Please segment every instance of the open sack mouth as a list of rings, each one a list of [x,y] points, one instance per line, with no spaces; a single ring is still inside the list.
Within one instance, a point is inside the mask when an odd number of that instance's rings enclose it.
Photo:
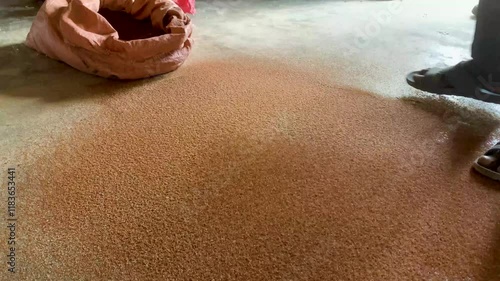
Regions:
[[[186,13],[191,14],[195,14],[196,11],[195,6],[195,0],[172,0]],[[36,3],[40,5],[41,5],[46,1],[44,0],[35,0]]]
[[[167,13],[164,17],[162,22],[163,24],[162,29],[154,25],[149,16],[144,19],[138,19],[131,15],[131,14],[124,11],[118,11],[112,10],[106,7],[101,7],[97,13],[103,16],[106,20],[117,32],[120,40],[126,41],[137,40],[141,40],[156,37],[167,34],[176,33],[183,33],[184,30],[179,30],[177,27],[191,24],[190,23],[190,18],[186,16],[185,18],[179,19],[175,14]]]
[[[164,30],[154,27],[149,17],[143,20],[139,20],[135,18],[131,15],[125,12],[121,11],[115,11],[105,8],[101,8],[98,13],[103,16],[118,33],[119,39],[125,41],[146,39],[148,38],[160,36],[166,34]]]
[[[192,41],[191,36],[193,27],[189,16],[172,0],[137,0],[133,1],[117,0],[46,0],[40,9],[34,21],[26,41],[28,46],[54,59],[60,60],[81,71],[108,78],[131,79],[137,79],[149,77],[173,71],[182,65],[187,58],[191,50]]]

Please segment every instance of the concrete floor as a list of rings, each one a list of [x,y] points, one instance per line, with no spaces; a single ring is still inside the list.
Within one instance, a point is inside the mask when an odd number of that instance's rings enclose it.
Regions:
[[[319,66],[331,72],[331,78],[335,83],[343,84],[389,97],[411,96],[418,92],[405,85],[404,76],[409,71],[426,67],[453,64],[468,58],[475,22],[470,11],[477,1],[473,0],[453,1],[412,0],[398,1],[262,1],[207,1],[198,1],[198,14],[193,18],[196,25],[195,38],[195,48],[187,64],[239,54],[280,60],[299,67],[313,70]],[[0,148],[3,152],[0,158],[2,164],[16,164],[18,155],[22,147],[41,145],[58,131],[91,114],[98,108],[98,101],[91,98],[103,93],[93,92],[92,85],[114,84],[108,81],[80,73],[60,63],[52,61],[24,47],[23,43],[37,9],[32,0],[6,0],[0,4],[0,106]],[[496,106],[472,102],[476,106],[484,107],[491,112],[495,112]]]
[[[198,12],[194,19],[196,26],[195,47],[185,66],[173,73],[154,79],[184,78],[193,77],[190,67],[205,61],[224,60],[241,56],[275,61],[303,69],[310,73],[322,69],[316,73],[324,82],[325,77],[334,84],[355,88],[391,99],[400,98],[422,105],[432,111],[435,106],[445,102],[452,105],[459,114],[475,114],[463,119],[468,122],[476,118],[485,118],[495,123],[498,118],[498,106],[462,98],[445,97],[441,98],[419,92],[406,85],[404,77],[410,71],[427,67],[450,65],[469,58],[475,21],[470,15],[476,0],[337,1],[287,1],[283,0],[265,1],[198,1]],[[31,0],[2,0],[0,7],[0,161],[2,168],[0,174],[3,180],[7,166],[21,166],[19,173],[23,178],[23,166],[28,166],[38,153],[49,153],[53,143],[65,137],[65,133],[81,121],[89,119],[100,110],[113,107],[101,97],[115,95],[127,95],[127,85],[148,83],[148,80],[124,83],[104,79],[81,73],[63,64],[46,58],[25,47],[23,43],[37,9]],[[450,193],[444,189],[442,197],[428,196],[422,200],[436,200],[437,209]],[[432,154],[440,155],[444,145],[433,151],[422,145],[426,157]],[[457,201],[468,202],[468,210],[480,209],[474,205],[481,199]],[[385,202],[391,202],[394,194],[400,194],[395,185]],[[453,180],[463,182],[467,187],[468,174]],[[451,159],[469,168],[470,161],[458,161],[460,157]],[[445,112],[443,119],[456,118],[455,114],[447,115],[448,110],[436,110]],[[399,140],[410,138],[403,130],[399,132]],[[353,107],[339,102],[347,113]],[[437,173],[429,168],[424,174]],[[403,120],[407,129],[411,120]],[[488,206],[493,206],[496,198],[492,198]],[[41,185],[40,191],[51,187]],[[5,192],[1,192],[0,199],[4,200]],[[442,186],[436,185],[434,190],[441,190]],[[353,96],[363,91],[352,91]],[[347,137],[345,143],[354,142]],[[365,156],[372,152],[367,148]],[[492,210],[489,219],[496,214]],[[320,175],[332,171],[321,171]],[[382,128],[385,122],[378,122]],[[467,198],[468,192],[461,197]]]

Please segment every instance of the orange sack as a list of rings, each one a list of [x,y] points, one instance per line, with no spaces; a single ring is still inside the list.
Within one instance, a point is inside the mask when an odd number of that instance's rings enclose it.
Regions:
[[[62,61],[79,70],[107,78],[136,79],[148,77],[169,72],[178,68],[186,59],[191,51],[192,41],[191,36],[193,27],[190,19],[174,1],[170,0],[47,0],[40,9],[27,36],[26,45],[54,59]],[[118,32],[99,11],[101,8],[110,11],[120,11],[129,14],[132,20],[149,20],[151,29],[156,29],[158,34],[145,34],[138,39],[132,40],[121,40]],[[145,29],[138,29],[146,32],[150,32]]]

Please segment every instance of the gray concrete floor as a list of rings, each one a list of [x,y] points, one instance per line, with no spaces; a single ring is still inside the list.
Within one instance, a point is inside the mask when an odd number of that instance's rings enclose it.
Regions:
[[[192,65],[205,60],[241,55],[279,61],[308,70],[322,69],[322,75],[326,75],[335,83],[362,89],[391,98],[421,94],[406,85],[404,78],[407,72],[425,67],[451,65],[470,57],[470,49],[475,23],[470,11],[478,0],[333,1],[279,0],[268,1],[224,0],[198,1],[198,14],[193,18],[196,25],[194,50],[186,65]],[[19,163],[18,154],[26,148],[44,145],[60,132],[81,120],[89,117],[102,105],[97,97],[103,94],[113,94],[121,89],[117,83],[81,73],[61,63],[55,62],[24,47],[23,43],[37,9],[33,0],[3,0],[0,4],[0,137],[0,164],[13,165]],[[454,99],[460,103],[480,107],[495,114],[498,106],[462,99]],[[94,85],[110,84],[105,93],[96,93]]]

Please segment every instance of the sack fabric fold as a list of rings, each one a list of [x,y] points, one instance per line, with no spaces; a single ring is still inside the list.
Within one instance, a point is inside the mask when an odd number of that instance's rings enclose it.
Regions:
[[[81,71],[108,78],[131,79],[138,79],[166,73],[175,70],[187,59],[193,43],[191,36],[193,27],[189,17],[173,0],[46,0],[36,16],[26,40],[26,45],[51,58],[62,61]],[[119,34],[111,24],[97,11],[101,9],[126,12],[138,20],[150,19],[154,28],[161,29],[164,34],[144,39],[125,41],[119,39]]]

